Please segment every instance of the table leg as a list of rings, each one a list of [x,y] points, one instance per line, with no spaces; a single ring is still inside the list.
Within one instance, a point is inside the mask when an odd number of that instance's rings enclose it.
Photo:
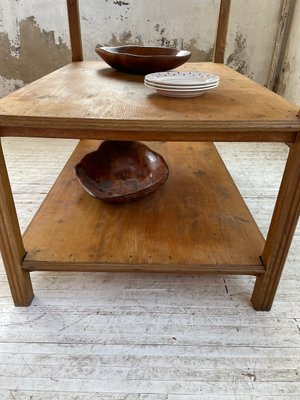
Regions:
[[[29,306],[33,297],[33,292],[29,272],[21,269],[21,263],[26,253],[24,248],[16,211],[13,198],[1,143],[0,141],[0,248],[13,299],[16,306]]]
[[[262,256],[262,260],[266,268],[266,274],[257,277],[252,297],[252,302],[255,309],[259,311],[269,311],[271,308],[290,246],[298,221],[300,212],[300,133],[298,133],[296,142],[292,144],[286,166],[274,211],[266,242]]]

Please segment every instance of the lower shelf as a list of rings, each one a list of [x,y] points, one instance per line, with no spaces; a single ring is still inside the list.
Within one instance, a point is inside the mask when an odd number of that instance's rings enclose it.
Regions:
[[[126,204],[107,204],[92,198],[82,190],[73,173],[72,168],[85,154],[96,149],[100,143],[95,141],[82,141],[75,150],[37,213],[24,234],[24,242],[27,254],[21,267],[30,270],[94,271],[136,271],[153,272],[251,274],[255,275],[265,273],[260,258],[264,245],[264,239],[227,170],[214,145],[210,143],[187,143],[155,142],[147,145],[162,154],[169,166],[170,174],[168,181],[159,191],[138,202]]]

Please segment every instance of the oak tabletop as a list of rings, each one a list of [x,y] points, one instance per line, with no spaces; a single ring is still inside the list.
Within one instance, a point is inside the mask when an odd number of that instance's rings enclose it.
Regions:
[[[110,131],[153,131],[200,132],[216,130],[220,132],[235,131],[243,132],[266,131],[296,132],[300,130],[300,119],[297,115],[299,111],[298,107],[290,103],[283,98],[222,64],[212,63],[188,63],[177,69],[183,71],[201,71],[214,73],[220,76],[220,86],[199,97],[182,99],[164,97],[143,85],[143,76],[126,74],[115,71],[99,60],[72,63],[22,88],[0,100],[0,127],[20,127],[84,129],[102,129]]]

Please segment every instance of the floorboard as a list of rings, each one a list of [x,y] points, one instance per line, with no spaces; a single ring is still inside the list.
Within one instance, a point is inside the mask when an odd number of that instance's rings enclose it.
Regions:
[[[31,274],[36,297],[30,308],[14,308],[2,264],[0,266],[0,400],[233,400],[295,400],[300,398],[300,230],[298,226],[272,311],[268,313],[255,313],[249,301],[255,278],[247,276],[208,276],[149,274],[38,272]],[[3,144],[23,232],[69,155],[76,145],[76,141],[31,139],[4,139]],[[217,147],[264,235],[267,231],[289,147],[279,144],[220,144]]]

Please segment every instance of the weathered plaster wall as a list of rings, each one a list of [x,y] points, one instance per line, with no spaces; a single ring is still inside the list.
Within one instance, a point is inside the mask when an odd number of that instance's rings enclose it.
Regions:
[[[17,88],[38,78],[64,65],[70,61],[70,48],[67,21],[66,5],[64,0],[52,1],[54,0],[0,0],[0,97]]]
[[[282,0],[252,0],[248,1],[242,0],[232,0],[231,17],[228,34],[228,44],[226,50],[226,63],[233,68],[246,75],[263,84],[267,83],[274,50],[275,43],[281,11],[282,4]]]
[[[290,31],[283,62],[281,73],[279,78],[278,93],[282,95],[290,101],[300,106],[300,47],[299,43],[300,33],[300,1],[298,0],[295,7],[294,12],[293,19]]]
[[[171,46],[190,49],[193,55],[192,60],[196,61],[211,60],[216,30],[219,0],[151,0],[128,0],[124,1],[108,0],[80,0],[85,59],[97,59],[94,49],[95,45],[112,45],[132,43],[147,45]],[[70,58],[70,51],[65,0],[0,0],[0,96],[5,94],[69,62]],[[226,63],[263,84],[267,82],[279,20],[281,5],[281,0],[233,0],[226,57]]]

